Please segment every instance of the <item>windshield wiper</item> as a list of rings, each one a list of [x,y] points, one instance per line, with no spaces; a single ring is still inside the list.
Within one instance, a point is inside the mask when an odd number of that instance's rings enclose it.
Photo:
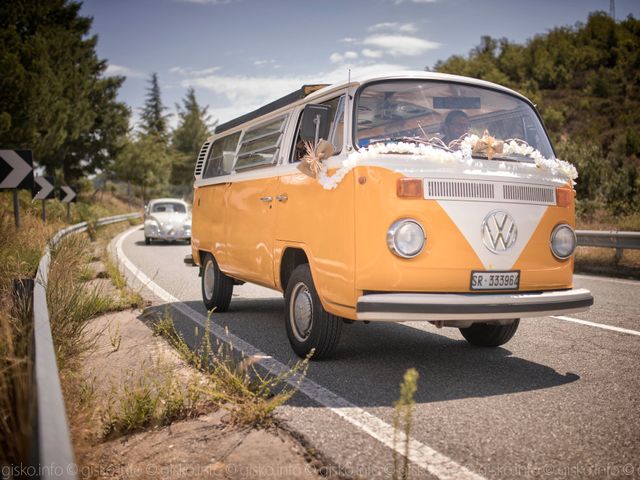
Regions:
[[[416,143],[426,145],[431,144],[429,142],[417,137],[401,136],[396,137],[389,137],[381,139],[374,140],[369,142],[370,146],[371,144],[384,143],[397,142]]]

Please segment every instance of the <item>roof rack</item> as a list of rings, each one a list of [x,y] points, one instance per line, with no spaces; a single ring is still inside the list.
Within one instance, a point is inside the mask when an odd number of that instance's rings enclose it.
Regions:
[[[303,98],[316,91],[329,85],[330,84],[310,84],[308,85],[304,85],[299,89],[270,103],[251,112],[229,121],[216,127],[214,133],[218,134],[225,131],[285,106]]]

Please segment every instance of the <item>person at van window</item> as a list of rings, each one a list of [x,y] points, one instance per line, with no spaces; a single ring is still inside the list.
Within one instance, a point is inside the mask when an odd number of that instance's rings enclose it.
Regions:
[[[468,117],[466,113],[460,110],[452,110],[447,115],[442,127],[444,136],[443,135],[442,141],[447,145],[451,142],[460,138],[469,132],[469,126],[470,128]]]

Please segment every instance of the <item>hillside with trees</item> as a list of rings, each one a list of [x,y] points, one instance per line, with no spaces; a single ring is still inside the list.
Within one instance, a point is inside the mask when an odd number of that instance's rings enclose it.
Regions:
[[[168,108],[162,103],[158,75],[151,74],[144,105],[140,113],[140,126],[130,126],[131,112],[127,105],[117,100],[118,91],[126,78],[121,76],[106,76],[107,60],[98,58],[96,51],[97,37],[90,35],[92,19],[80,15],[81,3],[65,0],[45,1],[26,0],[19,2],[0,2],[0,70],[5,73],[0,76],[0,147],[4,149],[32,149],[36,165],[44,168],[44,174],[54,176],[58,184],[78,184],[89,176],[100,174],[101,179],[126,182],[136,195],[148,200],[149,196],[172,195],[187,197],[191,194],[193,169],[198,150],[211,131],[207,109],[198,104],[193,89],[187,90],[182,107],[178,106],[178,125],[174,131],[170,127]]]
[[[554,142],[558,157],[575,164],[579,172],[577,188],[579,210],[584,218],[603,208],[615,215],[638,214],[640,207],[640,21],[632,17],[617,22],[603,12],[597,12],[590,15],[586,23],[579,23],[572,27],[560,27],[528,40],[523,46],[504,38],[497,39],[487,36],[466,56],[457,55],[436,63],[433,70],[484,79],[507,86],[524,94],[537,104],[547,129]]]

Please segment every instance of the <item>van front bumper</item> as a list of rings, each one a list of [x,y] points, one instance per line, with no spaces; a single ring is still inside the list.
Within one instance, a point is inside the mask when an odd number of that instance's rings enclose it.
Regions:
[[[445,294],[415,293],[390,293],[370,294],[359,297],[357,304],[357,319],[371,321],[419,321],[494,320],[567,314],[587,310],[593,303],[593,297],[588,289],[572,289],[568,290],[537,292],[519,292],[495,294],[475,293],[458,294],[454,293]]]

